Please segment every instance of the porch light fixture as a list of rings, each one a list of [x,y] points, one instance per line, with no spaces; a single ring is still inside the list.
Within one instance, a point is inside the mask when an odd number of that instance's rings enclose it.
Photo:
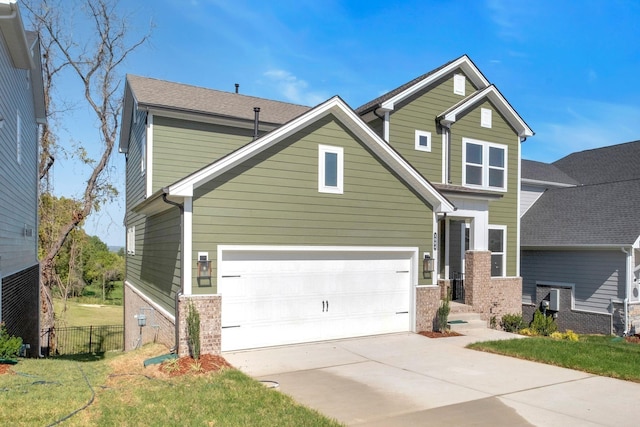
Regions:
[[[431,273],[434,271],[434,259],[431,258],[429,253],[425,253],[424,255],[423,264],[423,278],[429,278]]]
[[[201,279],[210,279],[211,277],[211,260],[205,259],[199,259],[198,262],[198,278]]]

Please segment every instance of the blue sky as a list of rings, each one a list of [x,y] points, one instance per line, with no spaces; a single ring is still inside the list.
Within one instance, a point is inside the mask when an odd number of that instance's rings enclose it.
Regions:
[[[313,106],[337,93],[354,108],[463,54],[467,54],[498,89],[537,134],[523,143],[523,158],[551,162],[570,153],[640,139],[640,88],[637,83],[640,65],[640,1],[553,0],[529,1],[504,0],[448,1],[423,0],[407,1],[360,1],[304,0],[288,1],[147,0],[121,3],[121,9],[130,15],[131,31],[143,33],[153,21],[151,43],[137,50],[121,70],[128,73],[233,92],[235,82],[244,94]],[[86,230],[111,245],[124,245],[124,195],[88,220]],[[82,190],[77,176],[87,176],[82,167],[70,159],[61,159],[54,168],[55,190],[60,195],[77,195]],[[63,126],[91,151],[93,119],[84,120],[82,111],[77,111]],[[109,174],[124,194],[124,156],[116,153]],[[72,138],[63,135],[61,142],[70,146]]]

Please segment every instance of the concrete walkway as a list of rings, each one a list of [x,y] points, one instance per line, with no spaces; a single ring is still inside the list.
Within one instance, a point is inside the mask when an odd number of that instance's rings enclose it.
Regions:
[[[561,426],[638,426],[637,404],[640,397],[640,384],[601,377],[567,369],[466,349],[465,345],[471,342],[516,337],[512,334],[486,329],[465,331],[462,337],[431,339],[415,334],[406,333],[228,353],[222,354],[230,363],[258,380],[278,382],[281,391],[290,395],[297,401],[345,424],[356,426]]]

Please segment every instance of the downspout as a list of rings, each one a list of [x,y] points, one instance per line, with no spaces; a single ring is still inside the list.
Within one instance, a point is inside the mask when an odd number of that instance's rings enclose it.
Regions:
[[[181,290],[175,294],[175,311],[174,332],[174,336],[175,342],[174,346],[170,351],[171,353],[175,353],[178,351],[179,343],[179,330],[180,332],[179,323],[179,297],[183,294],[184,284],[184,271],[181,271],[181,275],[180,284]],[[162,198],[165,203],[178,207],[180,211],[181,221],[181,231],[183,227],[184,209],[183,205],[180,204],[167,199],[167,194],[163,192]],[[181,264],[184,262],[181,258]],[[182,265],[180,270],[184,270],[182,267]],[[180,235],[183,235],[182,230]],[[183,258],[184,254],[180,257]]]
[[[629,320],[629,312],[628,308],[629,304],[630,284],[631,284],[630,277],[632,273],[631,270],[631,259],[633,252],[633,247],[628,251],[622,246],[621,251],[626,254],[625,273],[625,290],[624,307],[625,329],[622,335],[626,336],[630,333]]]
[[[372,111],[373,114],[382,121],[383,130],[381,135],[382,139],[389,143],[389,131],[388,126],[389,114],[388,110],[384,115],[381,115],[377,113],[377,109],[381,107],[377,106]]]

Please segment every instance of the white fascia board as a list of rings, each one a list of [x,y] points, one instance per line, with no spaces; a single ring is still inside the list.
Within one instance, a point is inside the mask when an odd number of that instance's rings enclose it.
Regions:
[[[336,96],[268,134],[237,150],[216,162],[196,172],[182,180],[165,188],[165,192],[169,195],[191,197],[194,189],[233,168],[255,155],[269,148],[312,123],[329,114],[336,116],[377,155],[390,166],[417,191],[434,206],[441,206],[441,212],[454,212],[454,206],[432,186],[396,152],[385,142],[348,107],[340,98]]]
[[[470,80],[478,87],[482,89],[490,85],[489,82],[470,59],[467,55],[464,55],[447,66],[427,77],[423,80],[410,87],[381,104],[380,108],[385,111],[391,111],[395,109],[395,104],[407,98],[423,88],[458,68],[461,68]]]
[[[449,111],[442,114],[440,120],[443,125],[449,126],[456,121],[459,114],[463,113],[477,104],[484,99],[487,98],[495,105],[498,110],[518,132],[519,137],[524,138],[535,135],[518,114],[510,105],[494,85],[492,85],[476,93]]]
[[[640,249],[640,235],[633,244],[632,247],[635,249]]]
[[[35,69],[35,60],[32,55],[26,36],[23,23],[18,5],[15,0],[0,0],[0,31],[4,37],[14,66],[20,69]]]
[[[574,184],[560,183],[556,182],[536,180],[532,179],[525,178],[521,178],[521,183],[525,184],[538,185],[546,187],[563,188],[571,187],[575,187],[578,185]]]

